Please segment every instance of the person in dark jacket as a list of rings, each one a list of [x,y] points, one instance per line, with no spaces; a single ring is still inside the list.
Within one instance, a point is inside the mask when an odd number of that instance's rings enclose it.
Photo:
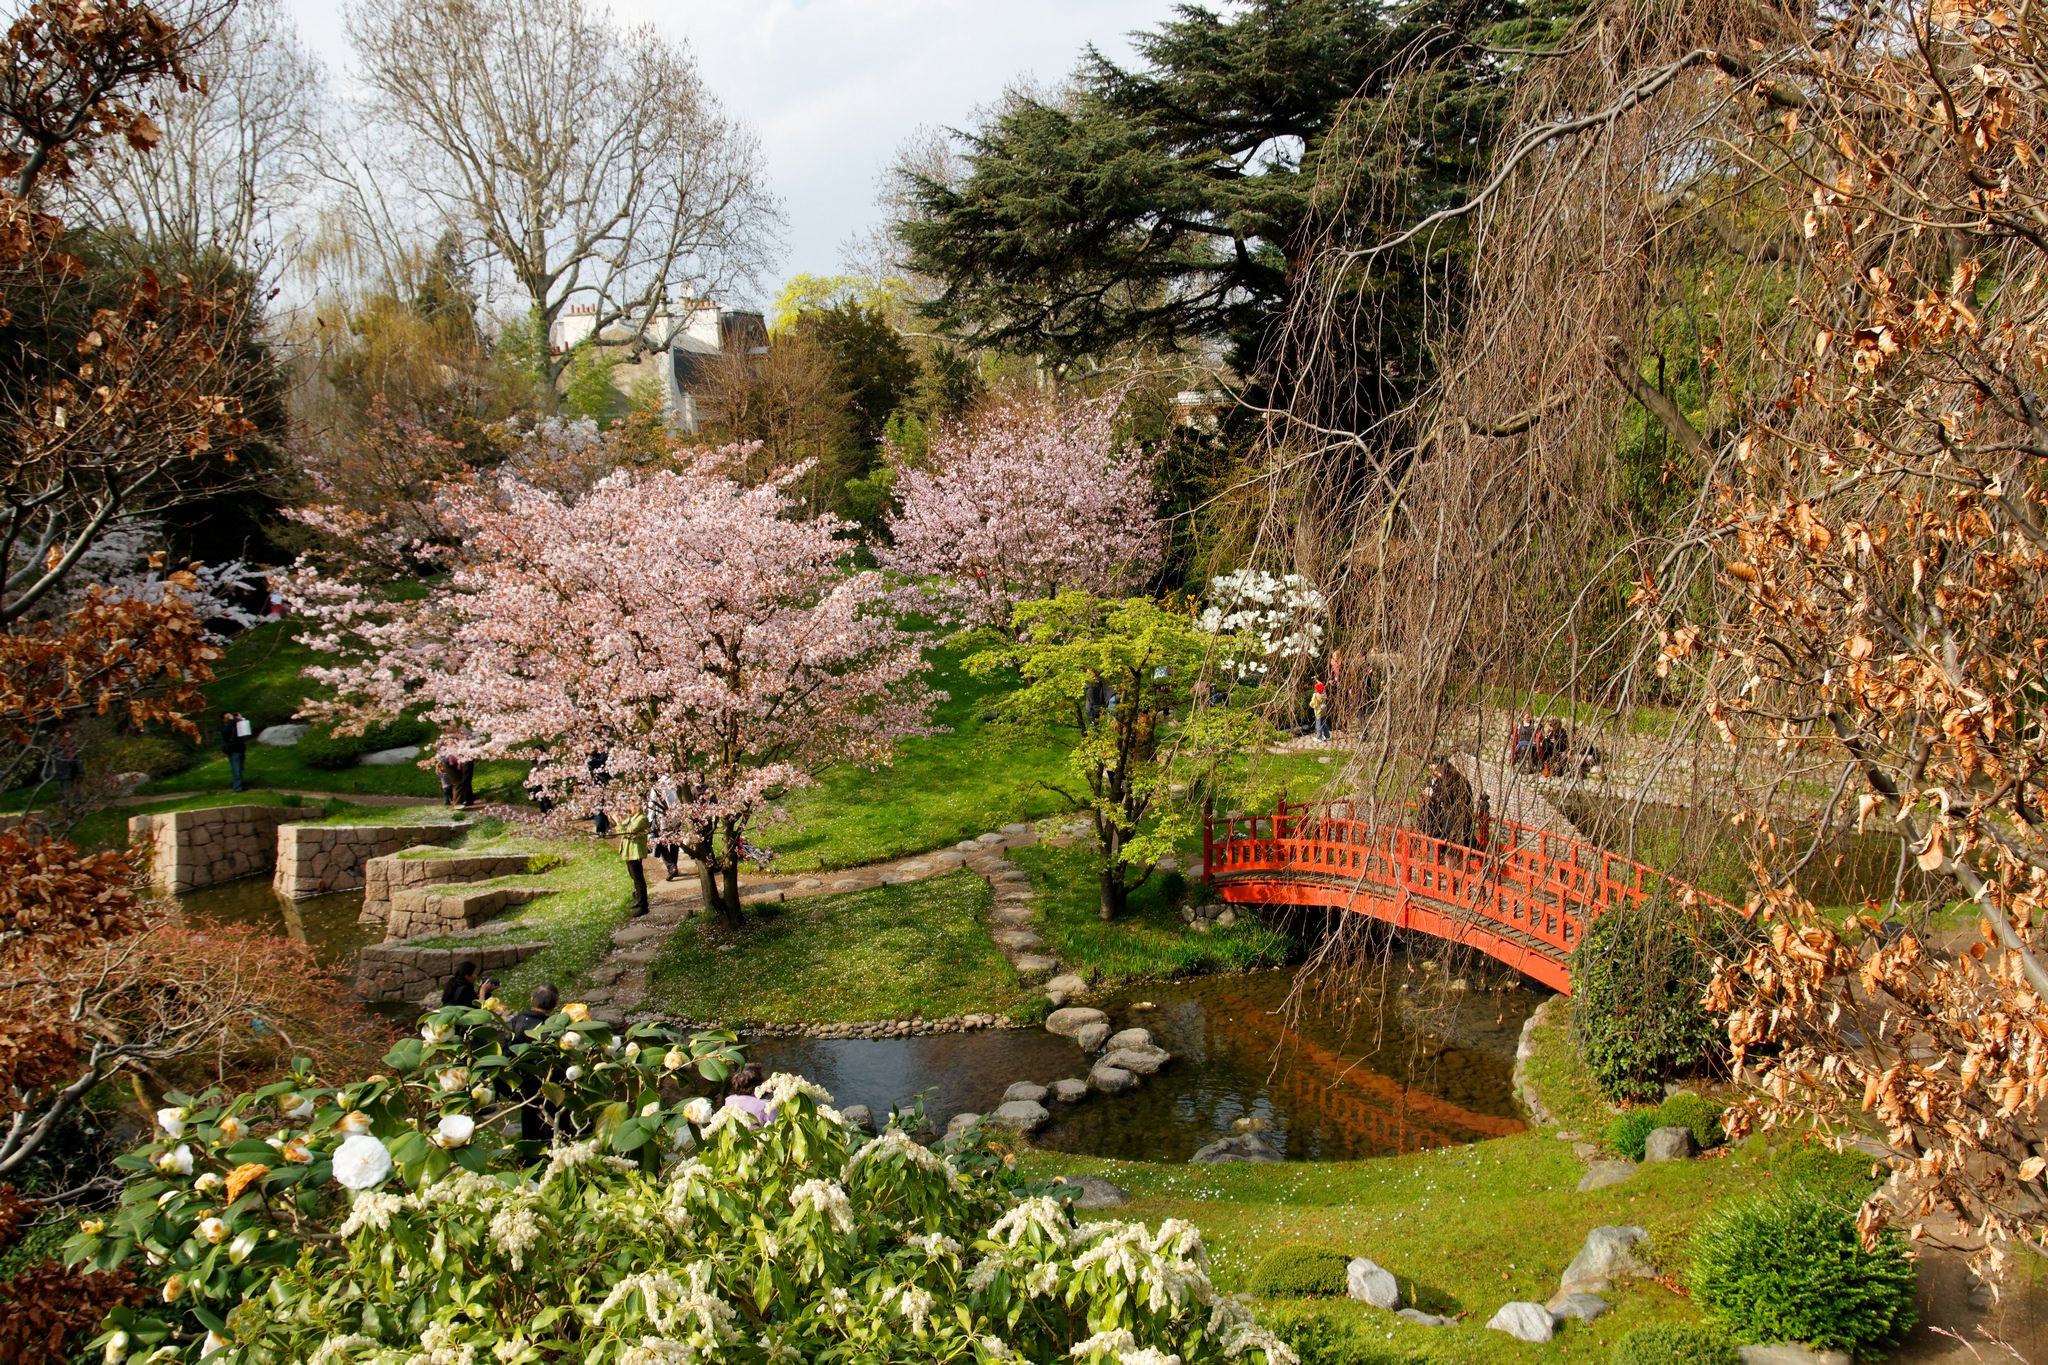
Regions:
[[[453,974],[444,986],[441,999],[442,1006],[474,1007],[479,999],[477,980],[478,964],[473,961],[464,961],[458,964]]]
[[[1088,680],[1084,690],[1083,703],[1084,726],[1091,727],[1107,712],[1111,704],[1110,690],[1097,670],[1088,671]]]
[[[551,1144],[555,1134],[555,1115],[542,1096],[538,1076],[521,1074],[517,1084],[517,1092],[522,1102],[520,1114],[522,1140],[543,1145]],[[529,1007],[513,1015],[507,1023],[513,1045],[531,1042],[527,1035],[533,1029],[544,1023],[554,1012],[559,999],[558,988],[545,982],[531,991]]]
[[[235,792],[245,791],[244,779],[247,741],[247,737],[243,732],[244,718],[240,713],[228,712],[223,715],[221,726],[221,747],[229,762],[231,777],[231,789]]]

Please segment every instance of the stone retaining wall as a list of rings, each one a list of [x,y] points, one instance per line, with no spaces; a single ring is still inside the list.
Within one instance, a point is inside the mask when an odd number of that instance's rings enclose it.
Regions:
[[[414,938],[433,937],[474,927],[513,907],[551,893],[553,888],[538,886],[471,887],[459,886],[442,889],[401,890],[395,894],[387,919],[386,944]]]
[[[533,856],[526,854],[459,854],[451,856],[416,856],[435,851],[428,844],[369,859],[364,865],[364,902],[359,922],[366,924],[384,924],[392,908],[393,899],[399,892],[450,883],[480,881],[527,872]]]
[[[515,964],[543,950],[545,943],[533,942],[470,948],[433,948],[375,945],[360,950],[353,989],[364,1001],[414,1003],[439,1000],[440,993],[459,961],[476,961],[483,975]]]
[[[302,899],[361,888],[365,885],[365,865],[372,859],[415,845],[448,843],[466,828],[460,824],[353,826],[341,825],[287,825],[277,830],[275,889],[289,899]]]
[[[134,816],[128,821],[129,843],[138,846],[147,841],[152,847],[151,880],[157,886],[176,895],[267,872],[276,863],[280,826],[305,814],[300,809],[260,805],[231,805]]]

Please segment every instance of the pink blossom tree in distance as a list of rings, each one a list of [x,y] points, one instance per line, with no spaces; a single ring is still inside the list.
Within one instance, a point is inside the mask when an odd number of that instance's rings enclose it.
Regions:
[[[507,476],[443,488],[438,513],[460,544],[444,554],[449,572],[419,601],[404,602],[302,565],[291,595],[314,625],[302,638],[340,661],[308,673],[336,690],[335,700],[307,708],[349,727],[423,703],[426,717],[444,728],[444,753],[534,759],[532,785],[556,797],[566,815],[589,814],[604,802],[605,790],[590,781],[589,755],[603,751],[612,792],[636,802],[655,777],[673,773],[685,798],[689,852],[700,866],[706,904],[738,925],[741,835],[778,793],[813,783],[816,771],[835,762],[888,763],[899,740],[934,733],[919,636],[900,627],[884,574],[846,570],[840,520],[792,518],[785,480],[744,488],[722,472],[745,452],[725,450],[685,457],[674,470],[610,473],[574,499]]]
[[[1114,597],[1142,581],[1159,561],[1154,461],[1139,451],[1117,451],[1113,430],[1119,397],[1077,400],[1024,394],[996,401],[960,422],[944,425],[932,437],[927,468],[910,467],[895,451],[898,510],[887,522],[892,544],[877,551],[883,567],[926,581],[928,597],[946,619],[1009,631],[1015,604],[1073,590]]]

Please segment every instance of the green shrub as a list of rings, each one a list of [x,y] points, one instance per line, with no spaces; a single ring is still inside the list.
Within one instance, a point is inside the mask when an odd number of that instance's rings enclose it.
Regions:
[[[1364,1323],[1306,1307],[1273,1307],[1259,1316],[1262,1324],[1292,1347],[1301,1365],[1408,1365],[1418,1358],[1409,1353],[1388,1350],[1383,1337],[1369,1330]]]
[[[1807,1187],[1796,1187],[1764,1198],[1713,1210],[1694,1235],[1689,1282],[1695,1298],[1715,1323],[1744,1338],[1759,1341],[1796,1341],[1862,1356],[1898,1340],[1914,1323],[1915,1269],[1896,1233],[1887,1232],[1873,1251],[1861,1246],[1854,1212],[1824,1192]]]
[[[1855,1153],[1838,1152],[1821,1145],[1803,1145],[1782,1150],[1771,1158],[1771,1170],[1785,1185],[1808,1188],[1822,1193],[1839,1202],[1845,1201],[1859,1205],[1884,1181],[1884,1174],[1873,1174],[1875,1163],[1870,1156]]]
[[[166,777],[181,771],[190,765],[194,757],[192,749],[171,739],[159,736],[111,736],[95,745],[90,759],[94,766],[109,774],[141,772],[153,779]]]
[[[1660,898],[1639,905],[1613,908],[1595,919],[1572,954],[1573,1040],[1597,1087],[1609,1100],[1642,1101],[1660,1099],[1664,1083],[1726,1058],[1725,1029],[1700,1003],[1714,955],[1730,951],[1744,926],[1738,917],[1718,915],[1709,918]]]
[[[1605,1146],[1632,1161],[1640,1162],[1644,1158],[1647,1135],[1660,1124],[1658,1111],[1649,1109],[1632,1109],[1615,1118],[1609,1125],[1604,1135]]]
[[[1655,1112],[1658,1126],[1685,1127],[1690,1131],[1698,1147],[1703,1150],[1720,1145],[1726,1139],[1719,1120],[1727,1106],[1708,1097],[1687,1093],[1670,1096]]]
[[[1611,1365],[1739,1365],[1740,1356],[1735,1344],[1723,1334],[1710,1328],[1677,1324],[1658,1324],[1637,1327],[1617,1341],[1609,1358]]]
[[[324,727],[316,728],[301,738],[295,750],[301,761],[312,767],[332,771],[354,768],[362,755],[385,749],[414,745],[424,746],[435,734],[433,727],[414,717],[402,717],[371,727],[361,735],[341,736]]]
[[[1250,1281],[1251,1292],[1258,1297],[1278,1297],[1324,1295],[1344,1295],[1347,1291],[1346,1267],[1352,1257],[1328,1246],[1310,1244],[1279,1248],[1268,1254],[1253,1271]]]

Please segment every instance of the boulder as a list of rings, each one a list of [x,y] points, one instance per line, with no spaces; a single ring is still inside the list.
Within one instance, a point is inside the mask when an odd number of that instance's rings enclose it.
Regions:
[[[1088,984],[1078,974],[1064,973],[1053,978],[1045,984],[1046,994],[1062,1005],[1067,1000],[1086,994]]]
[[[1045,1028],[1056,1036],[1076,1037],[1083,1028],[1092,1025],[1102,1025],[1106,1027],[1107,1017],[1100,1009],[1082,1006],[1069,1006],[1053,1010],[1045,1020]]]
[[[1644,1164],[1688,1160],[1696,1154],[1697,1147],[1690,1129],[1682,1126],[1667,1126],[1654,1129],[1646,1137]]]
[[[1058,1177],[1053,1183],[1064,1188],[1055,1191],[1056,1196],[1070,1200],[1073,1208],[1086,1211],[1118,1207],[1130,1201],[1130,1194],[1121,1187],[1103,1178],[1083,1175]]]
[[[1612,1305],[1605,1299],[1588,1292],[1559,1293],[1545,1305],[1559,1324],[1568,1318],[1590,1323],[1613,1309]]]
[[[1524,1342],[1541,1343],[1550,1341],[1554,1335],[1556,1323],[1548,1309],[1532,1302],[1511,1302],[1502,1306],[1486,1325],[1489,1330],[1502,1331]]]
[[[944,1136],[945,1140],[950,1141],[956,1140],[969,1128],[980,1122],[982,1118],[981,1114],[970,1112],[962,1112],[954,1114],[947,1124]]]
[[[1782,1343],[1763,1345],[1745,1345],[1738,1348],[1742,1365],[1852,1365],[1850,1354],[1840,1351],[1825,1351],[1799,1344]]]
[[[847,1126],[872,1135],[876,1133],[876,1124],[869,1105],[849,1105],[840,1111]]]
[[[1124,1047],[1111,1049],[1102,1059],[1103,1064],[1118,1067],[1142,1076],[1148,1076],[1156,1073],[1171,1059],[1171,1055],[1163,1049],[1155,1047],[1139,1048]]]
[[[1254,1134],[1240,1134],[1212,1142],[1202,1147],[1190,1158],[1191,1164],[1219,1164],[1245,1162],[1266,1163],[1278,1163],[1284,1159],[1279,1151]]]
[[[1121,1068],[1099,1063],[1091,1069],[1088,1079],[1090,1086],[1106,1094],[1116,1094],[1130,1089],[1138,1084],[1138,1078],[1132,1073]]]
[[[1100,1050],[1108,1038],[1110,1031],[1106,1023],[1097,1022],[1083,1025],[1073,1036],[1078,1046],[1085,1052],[1092,1053]]]
[[[376,751],[364,754],[358,760],[359,766],[398,766],[410,763],[419,757],[421,750],[419,746],[410,745]]]
[[[277,747],[294,747],[312,728],[310,724],[293,723],[268,726],[255,735],[255,742],[262,745]]]
[[[1578,1192],[1586,1192],[1612,1186],[1628,1180],[1636,1173],[1637,1165],[1625,1159],[1595,1161],[1577,1185]]]
[[[988,1125],[1026,1134],[1034,1133],[1050,1121],[1050,1113],[1041,1103],[1027,1100],[1009,1100],[999,1105],[987,1118]]]
[[[1067,1104],[1077,1103],[1086,1098],[1088,1087],[1083,1079],[1067,1078],[1055,1081],[1048,1087],[1051,1099],[1056,1102]]]
[[[1637,1247],[1648,1240],[1649,1233],[1641,1227],[1608,1225],[1594,1228],[1589,1232],[1582,1248],[1560,1278],[1565,1286],[1573,1286],[1582,1281],[1628,1277],[1651,1277],[1655,1269],[1637,1253]]]
[[[1450,1327],[1456,1325],[1456,1319],[1427,1313],[1413,1308],[1396,1310],[1396,1317],[1416,1325],[1428,1327]]]
[[[1123,1048],[1134,1048],[1141,1049],[1155,1046],[1150,1030],[1140,1027],[1131,1027],[1113,1033],[1106,1041],[1106,1047],[1111,1051]]]
[[[1399,1308],[1399,1289],[1395,1276],[1367,1258],[1360,1257],[1349,1261],[1346,1270],[1347,1295],[1352,1299],[1362,1301],[1374,1307],[1391,1310]]]
[[[1004,1103],[1020,1101],[1041,1104],[1047,1099],[1049,1092],[1047,1087],[1030,1081],[1019,1081],[1008,1087],[1001,1098]]]

